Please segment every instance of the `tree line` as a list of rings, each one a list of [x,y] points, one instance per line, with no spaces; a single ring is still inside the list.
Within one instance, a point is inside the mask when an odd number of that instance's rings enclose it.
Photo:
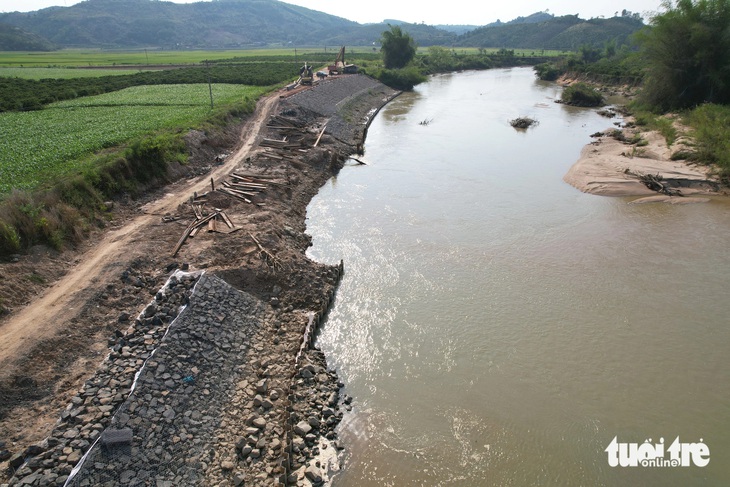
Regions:
[[[145,71],[129,75],[115,75],[86,78],[30,80],[32,79],[0,77],[0,112],[36,110],[41,109],[46,105],[54,102],[101,94],[120,90],[134,86],[168,84],[218,83],[241,84],[255,86],[268,86],[283,82],[296,76],[298,68],[295,64],[287,62],[255,62],[242,64],[224,64],[218,63],[207,66],[201,66],[153,71]]]

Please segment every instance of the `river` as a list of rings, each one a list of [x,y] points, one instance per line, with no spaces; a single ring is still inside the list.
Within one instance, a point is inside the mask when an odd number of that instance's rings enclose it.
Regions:
[[[323,188],[308,208],[307,230],[314,238],[309,257],[332,264],[344,260],[345,274],[332,309],[317,341],[355,400],[339,429],[340,442],[346,447],[343,471],[334,477],[334,486],[462,485],[467,486],[728,485],[730,471],[730,203],[719,199],[699,205],[630,204],[631,198],[612,198],[583,194],[561,180],[593,133],[610,127],[612,122],[593,111],[555,104],[562,88],[536,80],[530,67],[439,75],[387,105],[372,122],[365,145],[366,166],[347,166]],[[710,458],[708,466],[610,467],[606,450],[616,436],[618,442],[664,444],[664,459],[673,440],[706,445],[697,458]],[[514,130],[507,121],[518,116],[533,116],[540,124],[525,131]]]

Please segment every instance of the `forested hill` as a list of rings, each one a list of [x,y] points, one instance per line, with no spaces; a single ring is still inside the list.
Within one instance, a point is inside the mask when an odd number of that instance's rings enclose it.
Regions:
[[[290,47],[347,45],[352,46],[377,45],[383,31],[388,30],[388,23],[401,25],[420,46],[442,45],[440,46],[575,49],[585,44],[600,45],[612,39],[622,42],[630,33],[643,26],[639,19],[624,16],[607,19],[580,20],[577,16],[557,17],[541,12],[505,23],[499,22],[457,36],[457,32],[464,32],[466,25],[454,30],[422,24],[406,24],[393,20],[377,24],[361,24],[342,18],[275,0],[221,0],[183,4],[154,0],[86,0],[69,7],[52,7],[33,12],[0,14],[0,23],[9,24],[35,35],[37,41],[62,47],[187,49],[192,48],[241,48],[276,45]],[[3,50],[33,50],[10,43]]]
[[[274,0],[223,0],[185,4],[147,0],[87,0],[69,7],[54,7],[27,13],[11,13],[0,15],[0,21],[17,26],[46,38],[57,45],[65,47],[157,47],[173,48],[205,47],[210,48],[260,46],[272,44],[319,45],[321,40],[360,26],[360,24],[338,17]]]
[[[56,49],[49,41],[35,34],[26,31],[18,27],[2,23],[0,23],[0,51],[47,51]]]
[[[511,23],[485,26],[459,36],[454,42],[454,46],[468,47],[492,47],[575,50],[583,45],[602,46],[609,41],[615,40],[618,45],[624,44],[632,34],[645,26],[638,16],[624,15],[603,19],[599,18],[587,20],[580,19],[577,15],[558,16],[536,23]]]

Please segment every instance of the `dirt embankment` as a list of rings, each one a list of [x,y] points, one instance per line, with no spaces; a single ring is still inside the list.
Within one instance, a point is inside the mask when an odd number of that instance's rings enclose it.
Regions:
[[[29,485],[61,485],[68,473],[57,464],[72,465],[91,441],[82,435],[98,435],[98,428],[83,428],[84,413],[64,417],[76,430],[49,443],[46,437],[58,426],[62,411],[84,409],[89,416],[100,412],[91,406],[124,399],[126,378],[107,379],[117,387],[111,398],[98,396],[97,391],[111,386],[89,387],[112,346],[121,354],[131,326],[140,326],[134,318],[145,309],[175,268],[202,269],[249,295],[261,305],[263,319],[247,346],[259,353],[246,357],[236,377],[248,374],[247,380],[239,380],[230,395],[242,414],[249,413],[237,427],[250,428],[257,417],[266,418],[266,431],[276,438],[287,431],[279,395],[293,387],[317,387],[317,379],[331,384],[318,358],[311,356],[301,372],[301,361],[294,361],[311,313],[321,312],[331,299],[338,275],[334,268],[311,261],[304,255],[312,240],[305,232],[306,207],[313,196],[359,147],[373,112],[398,94],[363,75],[328,80],[287,98],[273,96],[260,101],[255,114],[237,126],[241,139],[220,164],[212,159],[225,148],[212,146],[210,136],[196,131],[190,134],[191,150],[203,175],[170,185],[141,203],[117,203],[109,229],[94,236],[81,250],[58,253],[40,247],[15,262],[0,263],[0,294],[9,313],[0,321],[0,459],[0,479],[34,479]],[[253,458],[245,442],[223,437],[220,449],[213,457],[218,466],[205,465],[225,485],[267,485],[286,474],[296,483],[317,483],[317,467],[309,464],[321,449],[310,436],[301,438],[287,455],[288,467],[283,471],[277,450],[260,438],[262,456]],[[186,239],[176,256],[173,252],[191,221],[220,210],[233,225],[201,226],[194,238]],[[315,421],[289,401],[287,421],[294,417],[310,423],[305,436],[332,431],[330,427],[314,428]],[[221,435],[235,435],[234,418],[223,418]],[[94,421],[109,421],[113,412],[105,409]],[[138,338],[148,347],[153,346],[155,334]],[[148,317],[158,325],[168,322],[167,315]],[[269,379],[276,387],[260,389],[262,379]],[[249,179],[248,187],[230,174],[234,173]],[[291,395],[307,402],[307,394],[300,391]],[[92,393],[79,395],[85,382]],[[136,367],[145,362],[143,350]],[[59,450],[57,442],[70,442]]]

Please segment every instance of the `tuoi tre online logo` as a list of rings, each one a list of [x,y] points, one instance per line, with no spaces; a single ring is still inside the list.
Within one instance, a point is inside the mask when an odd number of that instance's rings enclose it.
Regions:
[[[655,444],[649,438],[643,444],[618,442],[617,436],[612,441],[604,451],[608,454],[608,462],[610,467],[688,467],[692,466],[703,467],[708,466],[710,453],[709,448],[701,438],[698,443],[682,443],[678,436],[669,447],[665,449],[664,438],[660,438],[659,442]]]

